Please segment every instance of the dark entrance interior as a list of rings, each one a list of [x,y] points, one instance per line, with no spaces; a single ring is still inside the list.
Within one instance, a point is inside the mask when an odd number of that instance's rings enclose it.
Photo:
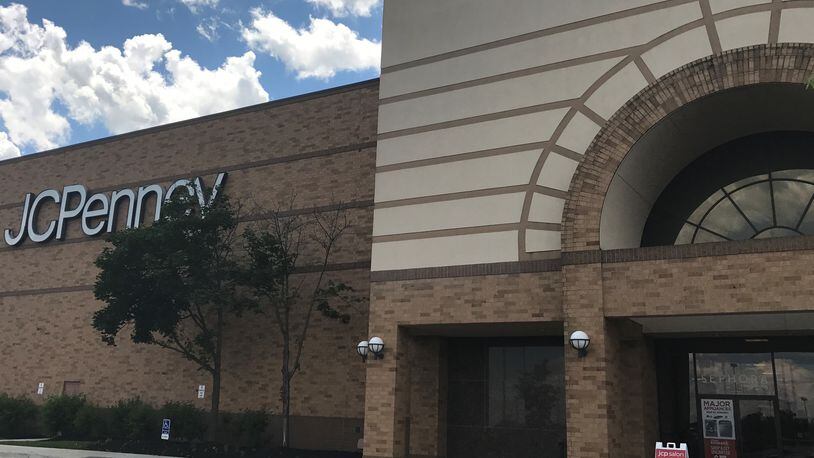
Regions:
[[[770,337],[762,338],[657,339],[656,346],[658,378],[660,439],[688,443],[691,456],[708,456],[709,449],[725,457],[758,458],[780,457],[791,458],[814,457],[814,422],[809,411],[809,399],[814,400],[814,341],[809,337]]]
[[[452,338],[448,340],[448,389],[447,454],[448,458],[479,457],[485,458],[565,457],[564,351],[561,337],[551,338],[538,337],[534,338]]]

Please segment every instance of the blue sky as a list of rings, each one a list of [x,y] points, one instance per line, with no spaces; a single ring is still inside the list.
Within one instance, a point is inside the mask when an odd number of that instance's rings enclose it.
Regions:
[[[378,77],[381,34],[381,0],[36,0],[0,3],[0,158],[7,158],[128,131]]]

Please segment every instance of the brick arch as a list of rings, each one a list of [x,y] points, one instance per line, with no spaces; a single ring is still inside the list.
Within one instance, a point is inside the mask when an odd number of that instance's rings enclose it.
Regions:
[[[814,72],[814,44],[778,44],[754,46],[730,51],[701,59],[673,71],[647,87],[631,99],[609,119],[592,141],[571,182],[562,219],[562,252],[573,252],[599,249],[601,212],[608,189],[618,167],[636,142],[650,129],[672,112],[691,102],[724,90],[762,83],[804,83]]]

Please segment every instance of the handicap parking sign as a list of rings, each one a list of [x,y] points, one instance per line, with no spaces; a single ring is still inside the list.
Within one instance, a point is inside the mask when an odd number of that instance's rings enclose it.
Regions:
[[[161,437],[162,440],[169,440],[170,435],[171,421],[170,419],[163,419]]]

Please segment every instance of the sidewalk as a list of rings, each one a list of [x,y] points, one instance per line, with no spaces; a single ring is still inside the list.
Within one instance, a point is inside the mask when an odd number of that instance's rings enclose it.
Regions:
[[[154,455],[148,455],[106,452],[100,451],[78,450],[20,446],[0,445],[0,457],[5,458],[158,458]]]

